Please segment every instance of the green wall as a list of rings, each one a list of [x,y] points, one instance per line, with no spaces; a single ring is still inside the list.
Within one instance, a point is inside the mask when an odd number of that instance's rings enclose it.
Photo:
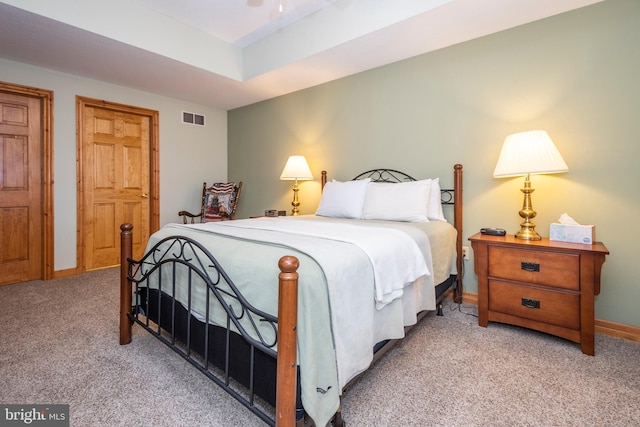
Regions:
[[[305,154],[317,179],[300,184],[301,213],[314,213],[320,196],[319,171],[327,169],[330,178],[349,179],[361,171],[378,167],[398,168],[418,178],[439,176],[446,186],[452,184],[452,164],[464,164],[464,240],[484,226],[502,227],[513,233],[519,228],[522,178],[495,179],[491,176],[504,138],[510,133],[537,128],[548,130],[570,168],[567,174],[533,176],[533,204],[538,213],[535,222],[541,235],[548,236],[549,224],[565,212],[583,224],[596,224],[596,237],[612,252],[603,267],[602,292],[596,299],[596,318],[640,326],[637,304],[640,299],[640,265],[636,258],[637,231],[635,222],[640,216],[640,168],[637,161],[640,156],[640,0],[608,0],[598,4],[338,80],[228,112],[228,160],[229,179],[245,181],[238,217],[247,217],[271,209],[290,209],[291,182],[277,180],[289,154]],[[478,292],[472,261],[465,261],[465,284],[467,291]]]

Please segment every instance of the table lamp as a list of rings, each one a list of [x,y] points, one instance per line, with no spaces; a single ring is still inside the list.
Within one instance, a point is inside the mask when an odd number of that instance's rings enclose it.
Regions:
[[[295,180],[293,190],[292,215],[297,216],[299,213],[299,207],[300,203],[298,197],[298,193],[299,189],[298,184],[298,180],[312,180],[313,177],[305,157],[300,155],[291,155],[288,159],[280,177],[281,180]]]
[[[507,136],[502,147],[497,164],[492,176],[497,178],[519,176],[526,176],[523,189],[524,199],[522,208],[519,212],[520,217],[524,218],[520,229],[514,237],[525,240],[541,240],[540,236],[535,230],[535,226],[531,220],[538,214],[533,208],[531,201],[531,193],[535,190],[531,188],[530,174],[546,174],[568,172],[568,167],[547,132],[542,130],[534,130],[517,133]]]

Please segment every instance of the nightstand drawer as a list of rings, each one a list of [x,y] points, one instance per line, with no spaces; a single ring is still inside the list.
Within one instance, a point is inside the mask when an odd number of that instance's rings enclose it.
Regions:
[[[569,289],[579,290],[579,255],[574,254],[510,248],[498,246],[489,246],[488,275],[492,277]]]
[[[580,315],[579,294],[560,291],[553,291],[534,287],[524,286],[499,280],[489,280],[489,296],[488,306],[489,310],[509,314],[520,317],[577,330],[580,330]]]

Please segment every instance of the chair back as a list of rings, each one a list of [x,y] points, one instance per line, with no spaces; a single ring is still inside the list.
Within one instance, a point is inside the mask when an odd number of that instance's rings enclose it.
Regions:
[[[237,183],[231,182],[225,183],[215,183],[205,189],[202,208],[202,222],[230,220],[234,219],[238,204],[242,187],[242,182]]]
[[[215,183],[208,187],[205,181],[202,187],[202,192],[200,212],[196,214],[185,211],[179,211],[178,215],[183,218],[183,223],[189,223],[219,221],[230,220],[234,219],[239,201],[243,183],[242,182],[236,183],[232,182],[226,183]]]

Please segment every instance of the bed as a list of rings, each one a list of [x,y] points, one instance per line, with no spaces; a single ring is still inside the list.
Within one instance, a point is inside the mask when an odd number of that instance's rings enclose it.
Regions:
[[[347,182],[327,181],[326,172],[322,174],[323,195],[316,215],[279,218],[263,218],[191,225],[169,224],[151,236],[143,259],[131,260],[132,226],[122,224],[120,344],[130,343],[133,323],[142,326],[196,367],[269,425],[342,425],[340,398],[342,391],[427,313],[438,309],[450,289],[455,300],[462,297],[462,165],[454,165],[453,189],[440,189],[438,179],[417,180],[401,172],[384,168],[368,171]],[[453,206],[453,227],[443,217],[442,206]]]

